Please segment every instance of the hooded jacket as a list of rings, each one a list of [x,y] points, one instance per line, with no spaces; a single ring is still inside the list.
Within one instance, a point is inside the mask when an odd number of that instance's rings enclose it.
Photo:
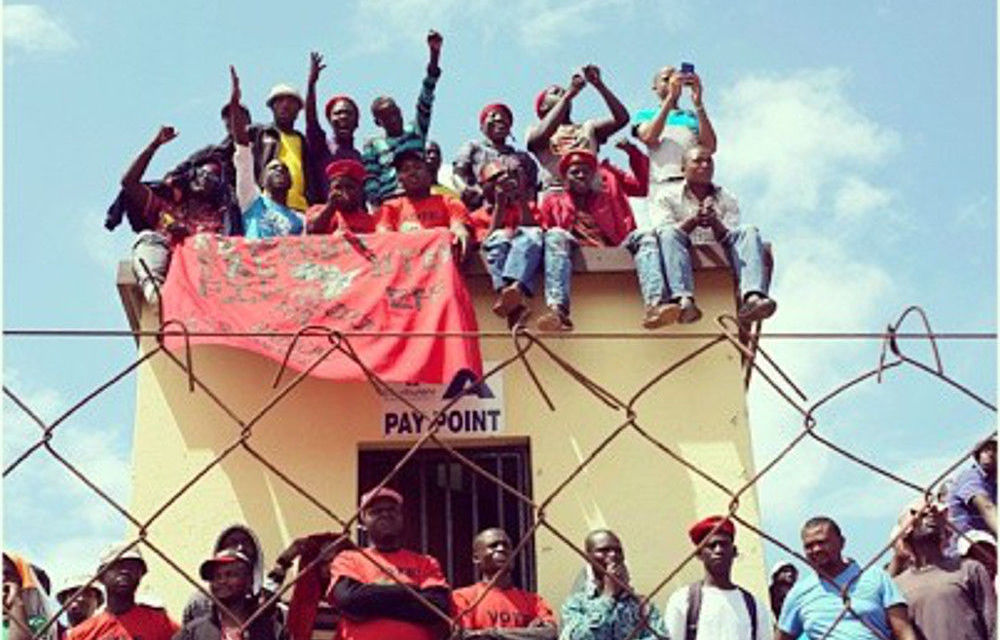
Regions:
[[[253,579],[252,592],[255,597],[260,594],[263,577],[263,568],[264,564],[263,553],[258,536],[253,530],[243,524],[234,524],[222,530],[217,538],[212,551],[212,555],[222,550],[222,542],[228,534],[235,530],[239,530],[245,533],[253,540],[256,551],[253,572]],[[213,601],[200,591],[193,594],[183,612],[182,625],[186,626],[198,617],[210,616],[213,612]]]

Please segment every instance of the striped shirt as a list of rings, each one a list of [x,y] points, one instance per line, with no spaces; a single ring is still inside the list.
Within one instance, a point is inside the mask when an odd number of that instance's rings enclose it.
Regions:
[[[391,197],[402,193],[398,185],[393,161],[397,153],[408,150],[423,151],[431,122],[432,108],[436,84],[440,74],[440,68],[428,69],[428,73],[423,80],[416,107],[416,117],[413,122],[405,124],[402,133],[398,136],[390,137],[384,135],[370,138],[365,142],[362,152],[362,160],[368,175],[364,187],[367,200],[374,206]]]

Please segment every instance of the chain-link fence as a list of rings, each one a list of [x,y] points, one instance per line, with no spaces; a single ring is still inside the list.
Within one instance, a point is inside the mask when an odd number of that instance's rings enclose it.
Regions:
[[[922,310],[912,306],[881,334],[786,334],[781,337],[798,339],[848,337],[882,341],[881,355],[874,366],[817,399],[809,399],[779,363],[760,344],[759,335],[748,335],[732,316],[717,317],[713,331],[660,336],[691,341],[695,344],[686,355],[670,363],[628,397],[612,392],[549,346],[550,337],[519,328],[510,335],[515,352],[482,373],[484,381],[511,367],[522,367],[547,405],[555,411],[555,405],[531,362],[535,358],[548,358],[580,387],[619,416],[596,447],[583,455],[578,465],[546,495],[534,499],[461,451],[440,433],[442,425],[373,373],[352,345],[352,335],[316,326],[304,327],[294,335],[265,334],[289,340],[289,355],[298,340],[325,340],[325,351],[307,368],[294,376],[286,375],[287,361],[275,372],[274,392],[253,415],[239,415],[221,394],[198,376],[196,352],[189,346],[177,354],[165,348],[166,336],[192,337],[182,322],[167,319],[155,332],[91,332],[6,330],[7,339],[46,335],[82,335],[155,336],[156,344],[132,363],[93,389],[51,422],[44,421],[15,390],[4,384],[4,393],[39,429],[38,439],[4,467],[3,477],[11,477],[35,456],[50,456],[129,523],[137,533],[119,557],[136,545],[143,545],[181,576],[196,590],[211,598],[205,586],[158,545],[148,532],[154,523],[167,516],[168,509],[201,482],[210,471],[240,449],[327,516],[338,533],[314,559],[261,604],[254,616],[244,623],[243,628],[273,608],[306,574],[329,560],[330,552],[350,539],[352,527],[359,521],[360,509],[339,514],[305,488],[290,469],[280,467],[254,446],[255,430],[262,419],[304,381],[315,367],[335,354],[355,362],[377,393],[393,396],[433,427],[416,440],[377,486],[389,485],[416,454],[428,446],[436,447],[450,459],[531,510],[533,522],[522,530],[507,561],[508,568],[528,548],[535,533],[544,529],[587,563],[587,552],[573,541],[578,532],[566,533],[549,522],[545,512],[608,446],[631,430],[648,443],[651,454],[685,468],[729,497],[728,517],[800,561],[807,562],[799,550],[740,515],[740,500],[805,440],[811,440],[871,472],[929,499],[944,480],[968,458],[968,452],[958,456],[928,483],[918,483],[836,444],[822,433],[816,410],[864,381],[881,379],[891,370],[909,367],[954,388],[960,395],[994,413],[994,404],[948,375],[937,350],[938,339],[996,340],[993,333],[935,334]],[[201,391],[232,421],[239,434],[147,517],[139,517],[113,498],[53,445],[62,424],[91,401],[153,359],[167,359],[186,375],[189,392]],[[728,486],[709,468],[695,464],[645,427],[636,405],[650,390],[711,349],[733,349],[743,363],[748,381],[751,371],[801,417],[801,430],[771,459],[758,462],[756,473],[740,486]],[[453,633],[457,632],[462,611],[453,616],[440,611],[362,549],[366,558],[433,611]],[[707,537],[664,575],[654,589],[641,596],[644,609],[698,554]],[[917,340],[929,341],[933,358],[931,365],[909,356],[901,345]],[[883,634],[854,612],[848,593],[850,583],[839,587],[844,605],[835,626],[852,613],[880,638]],[[915,313],[923,323],[925,332],[901,332],[902,322]],[[876,565],[894,546],[892,540],[862,565],[863,570]],[[41,638],[66,608],[62,607],[33,637]],[[445,413],[460,397],[442,403],[436,413]],[[576,338],[600,341],[611,336],[596,334]],[[631,633],[630,638],[649,627],[644,621]],[[470,609],[488,595],[485,589]],[[80,592],[98,580],[96,575]],[[618,584],[631,593],[630,584]],[[212,600],[225,612],[225,604]]]

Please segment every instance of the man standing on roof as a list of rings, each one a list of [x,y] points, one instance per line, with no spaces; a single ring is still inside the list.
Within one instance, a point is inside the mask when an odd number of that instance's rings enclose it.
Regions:
[[[995,538],[997,534],[997,438],[993,435],[977,444],[972,456],[974,462],[959,474],[951,485],[947,501],[949,519],[960,534],[973,530],[985,531]]]
[[[512,158],[518,163],[531,199],[534,202],[538,185],[538,166],[528,152],[516,149],[508,143],[513,123],[513,111],[504,103],[492,103],[483,107],[479,115],[479,126],[484,138],[480,141],[472,140],[463,144],[452,164],[454,176],[459,186],[463,202],[470,210],[474,210],[483,204],[483,186],[478,178],[488,163],[502,157]]]
[[[542,167],[542,192],[562,188],[558,167],[560,158],[571,150],[586,149],[596,154],[601,146],[614,134],[628,124],[629,114],[625,107],[604,83],[599,68],[591,63],[572,76],[568,88],[552,85],[539,93],[535,101],[535,111],[540,121],[528,129],[526,143],[529,151],[533,153]],[[571,108],[573,100],[588,83],[594,87],[604,100],[611,114],[609,118],[585,120],[581,125],[571,121]]]
[[[704,567],[705,573],[703,579],[679,589],[669,598],[664,618],[671,640],[770,640],[772,636],[770,622],[765,605],[744,589],[733,583],[731,576],[732,565],[738,553],[734,543],[735,527],[732,521],[721,516],[711,516],[694,524],[688,531],[692,544],[699,545],[698,556]]]
[[[462,638],[469,640],[556,640],[558,630],[553,612],[547,602],[538,595],[515,587],[512,581],[509,564],[513,547],[510,538],[503,529],[491,528],[480,532],[473,541],[473,561],[480,579],[477,583],[454,591],[452,595],[453,615],[459,615],[463,633]],[[487,591],[487,585],[496,578],[493,586]]]
[[[667,207],[664,198],[678,196],[682,187],[683,176],[682,165],[684,154],[695,145],[701,146],[714,153],[717,147],[716,136],[703,102],[703,90],[700,78],[694,71],[681,72],[671,66],[665,66],[654,75],[652,88],[660,103],[658,108],[639,111],[635,117],[634,134],[647,146],[651,164],[650,188],[648,202],[650,208]],[[678,101],[685,86],[689,87],[695,111],[678,108]]]
[[[442,72],[438,63],[444,38],[437,32],[432,30],[427,35],[429,60],[417,103],[415,120],[405,124],[400,108],[390,96],[380,96],[372,101],[371,110],[376,126],[383,128],[383,135],[367,139],[362,151],[362,159],[368,174],[365,186],[366,197],[373,206],[377,206],[387,199],[400,193],[401,189],[397,182],[394,161],[396,155],[403,151],[423,151],[430,127],[435,86]]]
[[[657,608],[651,602],[643,606],[639,596],[632,591],[623,548],[619,538],[609,530],[603,529],[590,532],[585,541],[585,548],[589,561],[588,578],[583,588],[572,593],[562,607],[561,615],[563,624],[559,640],[649,640],[670,638]]]
[[[273,115],[273,123],[269,126],[261,129],[257,138],[254,142],[254,151],[257,156],[254,166],[266,168],[274,160],[280,160],[288,169],[291,181],[288,191],[288,205],[296,211],[304,212],[310,202],[318,201],[319,196],[314,193],[315,185],[311,185],[312,172],[306,137],[294,127],[297,118],[304,105],[302,97],[294,87],[286,84],[279,84],[272,87],[266,102]]]
[[[309,166],[313,173],[310,177],[311,185],[315,185],[314,193],[317,198],[325,198],[327,194],[323,171],[332,162],[340,160],[362,161],[361,153],[354,147],[354,135],[359,123],[359,111],[356,103],[350,96],[342,94],[335,95],[326,102],[324,113],[332,131],[332,138],[328,140],[320,123],[317,112],[316,84],[322,71],[326,66],[323,62],[323,57],[317,52],[311,52],[305,104],[306,136]]]
[[[339,553],[331,564],[331,585],[326,598],[341,611],[338,638],[342,640],[435,640],[443,637],[450,606],[450,589],[436,559],[403,548],[404,524],[401,495],[388,487],[367,492],[361,499],[360,523],[366,530],[372,546],[363,550],[349,550]],[[414,590],[426,603],[415,598]]]
[[[75,627],[92,617],[95,613],[104,603],[104,595],[99,581],[89,584],[90,576],[77,576],[64,582],[55,595],[56,599],[60,606],[65,608],[66,615],[70,628]],[[82,592],[81,588],[88,585]]]
[[[804,633],[810,638],[827,637],[838,640],[882,640],[889,637],[898,640],[919,640],[909,621],[906,601],[899,589],[884,570],[874,566],[862,571],[856,561],[843,559],[844,539],[837,523],[824,515],[809,519],[802,527],[802,538],[804,553],[813,571],[799,578],[785,599],[778,622],[777,640],[794,640]],[[845,603],[841,590],[849,600],[851,610],[844,614]]]
[[[136,603],[135,595],[143,575],[148,571],[138,547],[117,545],[107,550],[102,556],[98,570],[99,578],[105,589],[107,600],[105,610],[66,632],[66,640],[170,640],[180,628],[163,609]]]

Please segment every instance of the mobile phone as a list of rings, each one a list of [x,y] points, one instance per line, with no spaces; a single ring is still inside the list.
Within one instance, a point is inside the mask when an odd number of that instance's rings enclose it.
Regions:
[[[682,62],[680,66],[680,72],[683,74],[691,74],[695,72],[695,67],[693,63],[687,62]]]

